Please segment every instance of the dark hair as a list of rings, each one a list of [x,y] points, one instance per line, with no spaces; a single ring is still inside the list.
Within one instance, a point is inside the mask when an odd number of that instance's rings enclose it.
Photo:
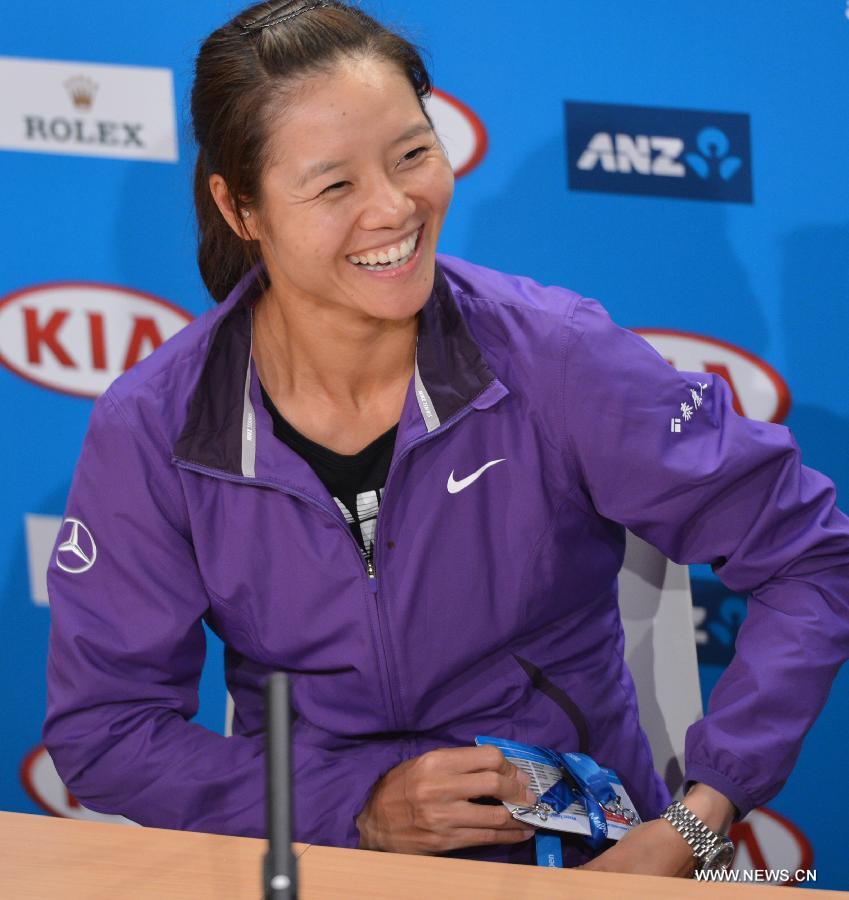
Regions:
[[[197,57],[191,99],[193,131],[199,149],[194,178],[194,195],[199,234],[198,263],[203,280],[213,298],[220,303],[261,256],[255,242],[240,239],[224,220],[209,190],[209,178],[214,172],[221,175],[228,188],[235,213],[240,217],[246,206],[258,203],[261,174],[268,161],[269,125],[296,79],[330,69],[343,57],[374,57],[396,64],[410,82],[424,110],[424,100],[431,92],[431,78],[416,46],[353,6],[328,0],[322,4],[261,2],[245,10],[206,39]],[[271,21],[268,27],[249,26]]]

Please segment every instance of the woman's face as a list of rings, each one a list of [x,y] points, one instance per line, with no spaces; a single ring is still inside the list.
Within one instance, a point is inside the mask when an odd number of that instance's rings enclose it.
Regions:
[[[436,244],[453,191],[453,173],[442,148],[421,109],[413,89],[399,68],[380,59],[342,61],[330,74],[319,75],[304,82],[271,130],[270,162],[262,178],[260,202],[246,222],[259,239],[277,299],[286,303],[303,301],[324,306],[343,307],[365,318],[400,320],[417,314],[432,291]]]

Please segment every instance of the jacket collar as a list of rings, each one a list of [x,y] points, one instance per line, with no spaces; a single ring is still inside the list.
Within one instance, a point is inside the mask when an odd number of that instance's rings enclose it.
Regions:
[[[441,267],[437,264],[431,296],[420,314],[415,369],[415,390],[420,412],[428,431],[434,430],[478,397],[495,379],[466,325],[450,286]]]
[[[245,477],[255,477],[256,457],[258,384],[251,356],[252,328],[252,308],[261,294],[259,270],[255,268],[243,278],[226,299],[209,338],[208,350],[190,401],[185,423],[174,448],[175,458],[207,468]],[[411,405],[409,395],[402,418],[402,431],[405,423],[416,431],[432,432],[470,404],[478,406],[480,397],[488,387],[498,384],[500,388],[492,403],[507,392],[496,380],[469,331],[444,272],[437,263],[432,293],[420,314],[414,377],[410,393],[414,395],[416,405]]]

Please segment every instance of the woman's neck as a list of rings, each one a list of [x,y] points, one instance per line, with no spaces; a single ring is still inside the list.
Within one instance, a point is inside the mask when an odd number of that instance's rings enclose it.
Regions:
[[[353,310],[301,304],[285,304],[269,292],[255,307],[253,354],[263,386],[282,415],[299,431],[317,442],[343,453],[354,453],[398,422],[414,364],[418,319],[393,321],[368,318]]]

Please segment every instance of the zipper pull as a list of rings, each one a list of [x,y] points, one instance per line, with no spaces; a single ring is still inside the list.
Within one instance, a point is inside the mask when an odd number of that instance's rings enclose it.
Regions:
[[[368,585],[370,592],[376,597],[377,596],[378,584],[376,576],[376,570],[373,561],[369,558],[367,561]]]
[[[369,579],[376,579],[376,571],[374,561],[375,546],[372,540],[367,547],[364,554]]]

